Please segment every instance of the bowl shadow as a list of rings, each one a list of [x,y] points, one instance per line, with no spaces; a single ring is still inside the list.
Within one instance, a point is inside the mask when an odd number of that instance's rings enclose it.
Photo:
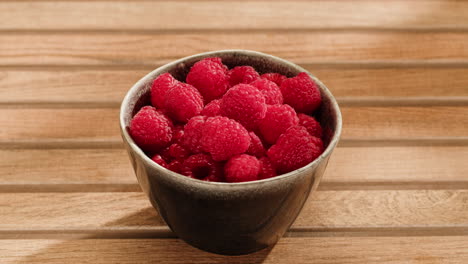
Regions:
[[[263,263],[271,252],[272,247],[247,255],[233,256],[220,255],[200,250],[191,246],[175,236],[165,224],[163,220],[153,207],[148,207],[104,224],[102,229],[94,232],[88,231],[73,233],[69,233],[65,236],[49,235],[43,236],[34,243],[44,243],[48,246],[22,258],[18,263],[62,263],[66,262],[77,263],[207,263],[207,259],[211,263]],[[149,224],[156,228],[144,228]],[[125,226],[130,228],[121,228]]]

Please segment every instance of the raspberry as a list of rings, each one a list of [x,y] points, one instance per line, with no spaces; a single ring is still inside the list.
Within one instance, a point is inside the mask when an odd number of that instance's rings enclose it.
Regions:
[[[183,164],[182,166],[183,161],[179,160],[175,160],[171,162],[170,162],[167,167],[167,169],[171,170],[172,171],[177,173],[181,173]]]
[[[322,138],[322,128],[319,122],[315,120],[316,119],[308,115],[299,113],[301,114],[298,114],[299,121],[299,125],[300,125],[306,128],[310,135],[311,135],[318,138]]]
[[[173,132],[172,141],[175,143],[180,143],[182,141],[184,134],[184,127],[179,125],[174,127]]]
[[[151,89],[151,102],[153,106],[161,109],[164,108],[164,98],[168,90],[175,86],[178,82],[170,73],[164,73],[156,78],[153,82]]]
[[[265,149],[259,137],[253,132],[249,132],[249,135],[251,139],[251,142],[249,147],[246,153],[257,157],[258,158],[262,157],[265,153]]]
[[[154,155],[151,159],[156,163],[162,166],[163,167],[167,168],[168,166],[168,164],[166,162],[160,155],[156,154],[157,155]]]
[[[233,86],[242,83],[248,84],[257,79],[260,77],[259,75],[253,67],[249,66],[237,66],[230,70],[228,74],[229,76],[229,82],[230,86]]]
[[[271,147],[267,152],[267,155],[279,173],[286,173],[302,167],[308,164],[317,158],[323,151],[323,144],[321,139],[311,136],[307,131],[307,129],[301,126],[295,126],[290,128],[283,134],[279,138],[276,144]]]
[[[269,159],[268,157],[263,157],[261,158],[260,159],[261,166],[260,171],[258,177],[260,179],[264,179],[271,178],[277,175],[273,165]]]
[[[258,175],[260,170],[260,162],[256,157],[245,154],[242,154],[231,158],[226,164],[224,170],[225,174],[225,178],[227,182],[240,182],[253,181],[258,179]]]
[[[162,157],[163,160],[167,162],[171,162],[173,159],[169,153],[169,147],[168,147],[164,149],[158,154]]]
[[[182,146],[180,144],[174,143],[164,150],[163,151],[161,154],[162,157],[166,159],[164,160],[169,160],[171,161],[175,159],[176,160],[183,159],[189,156],[190,152]]]
[[[288,105],[269,105],[264,119],[259,122],[259,128],[260,134],[267,143],[271,144],[275,144],[279,136],[285,132],[289,128],[298,124],[299,120],[296,113],[293,108]]]
[[[187,75],[186,80],[187,83],[192,85],[197,88],[204,98],[205,102],[207,103],[214,99],[221,97],[226,91],[229,85],[227,68],[222,62],[220,58],[214,57],[216,58],[206,58],[194,64]]]
[[[201,111],[200,115],[211,117],[219,115],[220,110],[220,106],[221,100],[219,99],[215,100],[214,100],[207,104],[203,110]]]
[[[265,100],[266,104],[271,104],[269,105],[278,104],[282,104],[283,102],[283,97],[280,88],[273,82],[266,79],[259,79],[249,84],[255,87],[265,96]]]
[[[202,130],[205,123],[207,117],[201,116],[196,116],[191,118],[185,126],[184,129],[184,134],[182,142],[181,142],[184,147],[193,153],[200,153],[201,151],[201,145],[200,141],[202,136]]]
[[[217,116],[208,118],[203,127],[201,142],[202,149],[211,154],[211,155],[215,161],[220,161],[227,160],[233,156],[244,153],[249,148],[250,142],[250,137],[246,129],[242,125],[235,121],[226,117]]]
[[[297,112],[301,112],[307,114],[311,114],[320,106],[321,100],[321,96],[320,91],[317,85],[310,77],[307,73],[303,72],[296,76],[297,77],[287,79],[283,81],[280,87],[284,99],[284,103],[291,105]]]
[[[186,123],[190,118],[199,114],[203,108],[203,99],[197,89],[192,86],[188,84],[183,83],[179,83],[172,88],[166,93],[165,97],[164,109],[170,117],[177,121]]]
[[[269,80],[275,83],[279,86],[281,86],[282,82],[287,79],[287,77],[278,73],[265,73],[260,76],[261,78]]]
[[[147,152],[157,152],[169,144],[172,137],[172,122],[165,116],[159,112],[153,107],[149,106],[145,106],[134,116],[130,124],[129,132],[136,144],[143,150]]]
[[[222,181],[222,165],[214,161],[209,155],[205,154],[196,154],[191,156],[184,161],[182,166],[181,173],[191,178],[198,179],[206,181],[211,181],[218,182]]]
[[[265,98],[261,92],[256,88],[247,84],[239,84],[228,90],[228,92],[223,97],[221,102],[220,109],[221,114],[237,121],[243,125],[246,128],[250,130],[254,129],[259,121],[265,117],[266,109]]]

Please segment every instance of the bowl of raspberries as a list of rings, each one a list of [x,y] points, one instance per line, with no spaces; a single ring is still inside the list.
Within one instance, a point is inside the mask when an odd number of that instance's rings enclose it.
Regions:
[[[331,154],[339,139],[341,131],[341,114],[336,101],[328,89],[315,77],[302,68],[283,59],[259,52],[243,50],[223,50],[198,54],[175,61],[158,68],[139,80],[128,92],[122,103],[120,115],[121,134],[139,183],[153,205],[174,233],[179,237],[195,247],[215,253],[233,255],[250,253],[275,244],[297,217],[310,192],[317,188]]]

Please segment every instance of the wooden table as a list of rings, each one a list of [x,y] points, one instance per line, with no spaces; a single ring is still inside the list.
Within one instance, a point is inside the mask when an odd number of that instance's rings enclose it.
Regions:
[[[275,263],[468,263],[468,2],[427,0],[409,1],[266,1],[262,2],[214,1],[22,1],[0,1],[0,263]],[[117,122],[119,104],[129,87],[144,74],[164,63],[194,53],[229,48],[244,48],[273,54],[300,64],[323,80],[337,97],[342,108],[344,123],[342,139],[332,158],[318,192],[313,194],[293,226],[274,248],[246,256],[230,257],[215,255],[192,248],[173,235],[141,192],[121,143]]]

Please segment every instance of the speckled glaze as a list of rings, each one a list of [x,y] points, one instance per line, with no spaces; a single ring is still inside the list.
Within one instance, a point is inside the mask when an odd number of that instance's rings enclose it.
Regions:
[[[301,210],[311,191],[316,189],[327,165],[329,158],[339,139],[342,124],[340,111],[336,101],[328,89],[314,76],[310,74],[320,87],[323,101],[316,117],[325,130],[324,142],[327,147],[322,155],[307,166],[283,175],[268,179],[253,182],[237,183],[220,183],[206,182],[186,177],[165,169],[152,161],[135,143],[128,134],[128,128],[131,118],[142,106],[150,103],[149,94],[152,81],[162,73],[169,72],[177,79],[183,81],[191,66],[196,62],[207,57],[221,57],[224,63],[230,68],[241,65],[252,65],[259,73],[276,72],[292,77],[306,70],[292,63],[276,57],[258,52],[242,50],[224,50],[199,54],[178,60],[158,68],[139,80],[128,92],[121,105],[120,118],[121,134],[139,183],[153,205],[176,235],[190,244],[200,249],[220,254],[233,255],[247,254],[275,244],[284,234],[294,221]]]

